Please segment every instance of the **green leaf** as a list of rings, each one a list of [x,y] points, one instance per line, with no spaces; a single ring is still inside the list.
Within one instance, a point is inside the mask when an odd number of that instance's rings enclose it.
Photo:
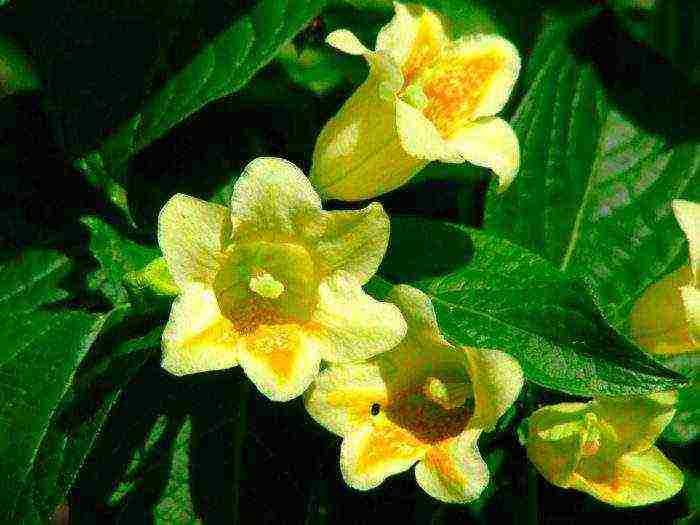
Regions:
[[[3,459],[0,463],[0,522],[10,523],[31,468],[40,468],[38,450],[41,443],[46,437],[50,422],[62,398],[69,389],[73,375],[103,326],[106,317],[58,308],[45,309],[50,303],[67,298],[67,293],[58,289],[58,283],[70,269],[70,261],[60,253],[49,251],[29,251],[0,267],[0,338],[3,342],[0,364],[0,455]],[[61,439],[50,437],[53,449],[62,447]],[[54,509],[40,509],[38,516],[43,516]]]
[[[41,86],[41,82],[36,69],[32,61],[26,53],[11,39],[6,35],[0,33],[0,98],[22,91],[38,90]]]
[[[622,25],[636,40],[652,47],[682,70],[694,82],[700,82],[700,5],[696,2],[689,2],[685,0],[615,0],[612,5],[616,10]]]
[[[48,516],[66,496],[115,403],[124,387],[152,354],[152,350],[159,347],[162,328],[157,328],[144,336],[123,340],[127,336],[121,324],[127,315],[127,308],[112,310],[105,324],[117,325],[108,331],[105,326],[93,349],[92,353],[107,353],[106,357],[86,367],[84,362],[74,381],[72,389],[65,394],[40,446],[34,466],[28,476],[23,495],[24,516],[30,513]]]
[[[281,46],[292,38],[323,7],[323,0],[260,0],[251,13],[239,19],[202,49],[190,64],[170,79],[156,95],[144,105],[142,109],[105,141],[101,147],[76,162],[77,168],[81,170],[92,184],[105,189],[115,205],[124,211],[128,211],[123,188],[120,184],[125,176],[126,164],[130,158],[208,103],[236,92],[244,86],[256,72],[273,58]]]
[[[80,220],[88,229],[90,233],[89,249],[100,264],[100,268],[88,276],[88,288],[101,291],[115,306],[128,301],[126,289],[122,283],[125,274],[141,269],[154,259],[160,256],[160,250],[133,242],[113,227],[97,217],[84,217]]]
[[[589,62],[585,54],[602,48],[612,61],[618,54],[607,46],[623,35],[605,33],[612,30],[608,18],[586,14],[576,25],[567,20],[549,24],[535,47],[523,80],[529,88],[512,122],[521,143],[523,163],[514,183],[504,195],[491,194],[487,204],[485,227],[539,254],[562,270],[592,279],[602,306],[613,325],[624,326],[631,307],[647,286],[687,261],[687,246],[671,212],[671,199],[682,197],[700,201],[700,145],[677,133],[696,133],[679,119],[673,122],[676,114],[690,115],[693,111],[680,84],[673,84],[672,69],[667,65],[650,65],[646,74],[666,75],[667,85],[678,86],[677,93],[649,93],[637,85],[644,81],[644,68],[627,72],[619,65],[604,64],[605,56],[594,56]],[[652,59],[640,48],[625,49],[628,54],[620,53],[630,63]],[[618,68],[617,85],[603,83],[600,74]]]
[[[395,283],[408,283],[426,292],[433,302],[441,329],[447,339],[456,344],[498,349],[508,352],[518,359],[528,379],[537,384],[574,395],[593,396],[638,394],[674,388],[684,383],[684,378],[654,361],[620,333],[611,328],[597,306],[596,299],[585,282],[567,277],[542,258],[509,242],[485,233],[450,224],[415,218],[392,219],[392,235],[387,255],[379,272]]]
[[[683,354],[672,357],[665,361],[666,366],[690,378],[690,384],[678,391],[679,396],[676,413],[672,421],[665,429],[663,435],[664,439],[672,443],[682,445],[697,441],[700,437],[700,354]]]
[[[157,362],[151,360],[132,380],[114,407],[76,483],[75,516],[82,516],[94,512],[96,507],[105,509],[118,523],[141,523],[146,516],[149,523],[168,524],[191,524],[200,522],[235,523],[239,505],[238,489],[242,476],[243,441],[246,431],[246,414],[250,385],[242,373],[229,371],[174,378],[162,370]]]

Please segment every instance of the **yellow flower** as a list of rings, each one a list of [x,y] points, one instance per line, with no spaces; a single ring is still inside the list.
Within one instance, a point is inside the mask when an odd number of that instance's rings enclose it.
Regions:
[[[653,443],[675,414],[676,392],[664,392],[643,397],[617,398],[602,398],[586,403],[565,403],[543,407],[532,414],[528,420],[527,452],[529,458],[542,475],[552,484],[585,492],[604,502],[621,507],[645,505],[671,498],[683,487],[683,474]]]
[[[631,332],[634,339],[644,348],[655,354],[676,354],[700,349],[700,204],[682,200],[674,200],[672,206],[676,217],[687,238],[690,255],[690,263],[673,272],[648,288],[635,305],[630,318]]]
[[[175,376],[232,367],[239,364],[262,393],[273,400],[288,400],[302,394],[318,372],[321,358],[331,362],[362,361],[396,346],[406,333],[406,324],[396,306],[375,301],[360,288],[375,272],[388,246],[389,220],[379,203],[374,203],[361,210],[326,212],[307,178],[296,166],[282,159],[258,158],[250,163],[234,186],[230,209],[181,194],[173,196],[160,212],[158,239],[170,272],[180,290],[163,335],[163,367]]]
[[[495,116],[507,102],[520,70],[520,55],[511,43],[498,36],[478,34],[451,40],[447,37],[440,19],[428,9],[395,3],[395,18],[377,34],[376,51],[370,51],[348,30],[336,30],[328,36],[327,43],[346,53],[364,56],[370,65],[370,75],[320,133],[313,156],[312,181],[323,197],[346,200],[367,199],[399,187],[433,160],[451,163],[469,162],[492,169],[500,179],[500,189],[505,189],[515,176],[519,165],[519,147],[517,138],[508,123]]]
[[[481,431],[493,429],[498,419],[516,399],[522,387],[524,374],[514,358],[500,351],[453,347],[441,336],[431,301],[422,292],[401,284],[392,289],[389,299],[399,306],[408,323],[408,333],[405,340],[395,349],[362,364],[334,365],[323,371],[308,391],[305,398],[307,410],[315,420],[330,431],[343,437],[340,456],[341,471],[348,485],[364,491],[378,486],[389,476],[407,470],[417,462],[415,473],[418,484],[430,495],[444,502],[468,502],[478,497],[488,483],[488,470],[478,451],[477,441]]]

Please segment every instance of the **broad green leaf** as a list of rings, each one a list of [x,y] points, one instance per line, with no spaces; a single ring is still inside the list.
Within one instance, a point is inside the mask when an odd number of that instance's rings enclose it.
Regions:
[[[594,47],[595,35],[606,38],[603,48],[620,35],[598,35],[608,29],[606,19],[587,15],[573,25],[569,20],[548,24],[534,51],[524,76],[528,90],[512,122],[521,142],[522,165],[514,183],[504,195],[491,194],[487,206],[485,224],[486,228],[543,256],[561,270],[590,278],[596,287],[601,305],[613,324],[623,326],[634,302],[648,286],[679,266],[687,257],[687,244],[671,212],[670,200],[681,197],[700,201],[700,145],[686,137],[671,134],[686,129],[663,130],[669,118],[669,105],[681,112],[680,102],[670,92],[666,98],[645,98],[645,92],[633,91],[636,69],[628,79],[621,70],[619,81],[628,91],[615,91],[616,86],[603,85],[597,67],[583,56]],[[631,51],[626,60],[649,59],[643,52],[638,56]],[[670,67],[658,66],[657,75],[670,74]],[[633,108],[633,104],[646,100],[647,109]],[[600,53],[616,59],[614,48]]]
[[[3,341],[2,356],[0,363],[0,488],[0,522],[10,523],[30,471],[37,466],[39,445],[46,437],[50,422],[61,400],[68,390],[76,370],[102,328],[106,317],[50,306],[51,302],[68,297],[66,293],[58,288],[58,282],[70,269],[70,262],[63,254],[50,251],[29,251],[0,267],[0,337]],[[50,437],[54,449],[62,446],[61,439]],[[26,521],[31,523],[31,515]]]
[[[211,101],[230,95],[242,88],[258,70],[272,59],[282,45],[290,40],[323,7],[323,0],[261,0],[256,4],[251,13],[240,18],[203,48],[190,64],[169,80],[141,110],[112,135],[105,140],[101,147],[76,162],[76,166],[83,172],[91,183],[106,190],[113,203],[127,212],[124,190],[120,183],[125,175],[130,158]]]
[[[592,397],[643,393],[675,388],[684,383],[684,378],[654,361],[625,337],[609,326],[586,283],[568,277],[542,258],[509,242],[485,233],[455,225],[415,218],[392,219],[392,235],[387,255],[379,273],[393,282],[410,284],[426,292],[433,302],[442,333],[455,344],[504,350],[517,358],[529,380],[545,387],[575,395]],[[372,284],[370,291],[375,292],[378,288]]]
[[[34,466],[28,476],[23,493],[23,517],[33,513],[42,516],[50,516],[58,504],[65,498],[106,419],[124,387],[152,354],[152,350],[160,346],[161,327],[144,336],[124,340],[126,333],[121,324],[129,311],[123,308],[112,311],[105,324],[115,325],[109,329],[103,328],[103,332],[94,345],[92,353],[107,353],[105,357],[88,366],[84,363],[74,380],[73,387],[65,394],[40,446]]]
[[[127,293],[122,282],[124,277],[127,273],[141,269],[152,260],[159,256],[160,252],[157,248],[145,246],[134,242],[127,238],[112,226],[106,223],[97,217],[85,217],[80,220],[88,229],[90,233],[89,249],[101,267],[88,276],[88,285],[91,289],[100,291],[115,305],[127,302]]]

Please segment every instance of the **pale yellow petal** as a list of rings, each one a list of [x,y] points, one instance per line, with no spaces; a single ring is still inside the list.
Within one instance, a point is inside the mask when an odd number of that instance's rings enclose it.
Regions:
[[[541,474],[551,483],[561,487],[568,487],[582,454],[585,438],[583,422],[585,414],[590,412],[589,405],[582,403],[562,403],[543,407],[534,412],[527,420],[527,427],[528,431],[526,443],[527,454],[529,459]]]
[[[395,285],[387,295],[387,299],[398,306],[404,316],[408,325],[411,337],[419,338],[432,341],[448,344],[440,332],[434,307],[428,295],[421,291],[408,285]]]
[[[173,304],[168,322],[163,332],[162,341],[163,348],[162,367],[169,372],[178,376],[214,370],[226,369],[237,365],[241,338],[231,323],[221,315],[213,292],[210,288],[199,283],[192,283],[185,286],[181,294]]]
[[[487,485],[489,477],[488,469],[479,452],[477,445],[480,430],[472,429],[465,432],[459,437],[447,440],[430,449],[426,454],[424,459],[416,465],[415,473],[418,484],[431,496],[446,503],[467,503],[479,497]]]
[[[234,185],[231,201],[231,211],[235,239],[243,238],[273,240],[287,240],[294,239],[303,233],[308,224],[317,220],[321,212],[321,200],[302,171],[289,161],[280,158],[260,157],[250,162]]]
[[[642,451],[652,446],[658,437],[674,416],[676,410],[677,396],[676,391],[670,391],[641,396],[598,398],[590,404],[593,411],[598,417],[612,427],[617,438],[622,453]]]
[[[327,275],[336,270],[348,271],[362,286],[375,274],[385,254],[389,240],[390,222],[380,203],[372,203],[361,210],[352,210],[324,212],[318,227],[321,232],[315,243],[314,250],[317,256],[321,272]]]
[[[465,353],[454,347],[444,339],[439,329],[433,304],[428,296],[416,288],[406,285],[397,285],[391,289],[386,299],[397,305],[406,320],[408,329],[406,337],[396,349],[378,356],[377,361],[380,365],[386,378],[394,389],[408,390],[422,384],[429,377],[440,381],[460,384],[464,386],[468,397],[473,397],[468,374],[468,365]]]
[[[249,379],[254,383],[260,392],[273,401],[287,401],[299,396],[307,389],[319,371],[321,357],[319,349],[314,340],[306,336],[303,326],[286,324],[288,325],[263,325],[245,339],[245,343],[240,348],[239,361]]]
[[[684,307],[685,315],[688,325],[688,331],[694,343],[694,348],[697,348],[700,344],[700,290],[694,286],[686,286],[681,288],[681,293]]]
[[[344,29],[340,29],[332,32],[326,37],[326,42],[333,47],[345,53],[355,55],[364,55],[372,52],[365,46],[364,46],[354,34],[348,30]]]
[[[181,288],[190,282],[199,282],[210,285],[218,269],[220,255],[231,231],[228,210],[224,207],[182,194],[175,194],[161,210],[158,219],[158,242],[175,283]]]
[[[404,337],[407,329],[405,320],[395,305],[377,301],[364,292],[359,283],[352,275],[339,271],[323,281],[319,287],[319,302],[312,320],[315,329],[312,335],[316,338],[323,349],[323,358],[332,362],[349,362],[365,360],[395,347]]]
[[[464,347],[469,363],[469,374],[472,385],[475,405],[474,414],[470,424],[472,428],[494,429],[498,420],[514,402],[520,393],[524,382],[524,374],[517,360],[513,357],[501,351]]]
[[[403,83],[400,71],[390,58],[379,53],[373,53],[366,56],[370,64],[370,74],[367,79],[344,104],[340,110],[323,128],[317,140],[313,155],[311,178],[313,185],[324,198],[351,201],[368,199],[394,189],[402,184],[426,165],[427,161],[408,155],[401,145],[396,127],[396,95]]]
[[[350,432],[344,439],[341,447],[340,464],[343,477],[348,485],[359,490],[368,490],[376,487],[382,483],[387,477],[407,470],[418,461],[423,458],[428,447],[417,440],[407,431],[387,420],[381,413],[373,421]]]
[[[690,260],[690,264],[693,275],[693,282],[694,286],[700,288],[700,204],[683,200],[674,200],[672,203],[673,210],[677,220],[684,232],[688,241]]]
[[[630,315],[630,330],[632,338],[642,347],[652,353],[659,354],[676,354],[696,350],[698,345],[690,335],[687,312],[683,299],[681,289],[689,284],[692,278],[689,266],[684,266],[663,278],[649,287],[635,304]]]
[[[458,131],[447,142],[460,153],[463,159],[475,165],[491,169],[497,176],[499,180],[498,191],[504,191],[511,184],[519,168],[520,158],[520,152],[518,139],[510,125],[505,121],[499,118],[482,118],[465,126]]]
[[[448,163],[458,163],[463,161],[462,157],[458,151],[443,140],[436,126],[419,110],[399,99],[397,103],[396,114],[396,125],[402,146],[407,153],[415,158],[427,161],[439,160]],[[396,187],[402,185],[416,173],[405,172],[403,180],[396,179],[395,183]]]
[[[394,4],[395,14],[391,21],[381,29],[377,36],[376,50],[388,53],[402,68],[409,80],[423,67],[437,56],[447,42],[447,38],[440,20],[433,12],[428,9],[416,6],[408,6],[395,2]]]
[[[520,72],[521,64],[520,56],[516,47],[508,40],[496,35],[474,35],[461,38],[454,46],[454,52],[464,64],[467,69],[476,60],[482,58],[489,58],[493,60],[493,67],[479,68],[472,73],[479,79],[473,91],[478,91],[478,97],[471,113],[473,119],[492,116],[501,111],[510,97]]]
[[[683,473],[654,446],[642,452],[626,454],[615,463],[611,475],[600,475],[596,472],[588,472],[584,470],[575,474],[570,487],[585,492],[611,505],[622,507],[640,506],[647,505],[671,498],[681,490],[684,480]]]
[[[333,433],[343,436],[369,422],[373,418],[372,407],[377,411],[386,406],[388,399],[387,387],[378,366],[372,363],[363,363],[359,364],[332,365],[320,373],[305,395],[305,405],[308,412],[314,420]]]

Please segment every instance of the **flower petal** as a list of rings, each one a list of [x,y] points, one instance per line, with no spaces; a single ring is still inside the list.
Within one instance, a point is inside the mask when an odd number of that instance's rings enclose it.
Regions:
[[[321,200],[309,181],[300,169],[290,162],[281,158],[261,157],[250,162],[234,186],[231,202],[231,210],[234,236],[239,239],[243,237],[272,240],[280,239],[285,240],[294,239],[301,235],[308,224],[318,220],[321,210]]]
[[[585,492],[609,504],[621,507],[640,506],[654,503],[670,498],[680,491],[684,483],[683,473],[654,446],[642,452],[624,454],[614,465],[611,475],[601,475],[597,472],[582,470],[573,476],[571,488]]]
[[[528,458],[542,475],[551,483],[561,487],[568,487],[574,472],[582,455],[582,450],[584,443],[584,435],[582,422],[586,413],[590,411],[589,405],[582,403],[560,403],[560,404],[542,407],[533,413],[528,419],[528,430],[526,446]]]
[[[181,287],[190,282],[212,283],[219,265],[219,256],[231,232],[231,227],[228,211],[225,207],[182,194],[177,194],[170,198],[159,213],[158,222],[158,242],[175,283]]]
[[[345,29],[341,29],[331,32],[326,39],[326,43],[339,50],[345,53],[355,55],[364,55],[372,52],[365,46],[359,40],[351,31]]]
[[[370,73],[367,79],[344,104],[340,110],[324,127],[318,137],[314,151],[311,178],[315,188],[326,198],[341,199],[350,201],[367,199],[395,189],[428,163],[406,153],[401,145],[396,128],[396,95],[403,83],[401,72],[391,58],[381,53],[371,53],[365,56],[370,64]]]
[[[666,276],[646,289],[643,294],[635,304],[630,315],[630,329],[632,337],[643,348],[654,354],[676,354],[695,350],[697,346],[690,334],[687,314],[682,295],[681,289],[692,281],[691,269],[687,265]]]
[[[181,294],[173,304],[168,322],[162,337],[163,352],[162,367],[169,372],[178,376],[214,370],[226,369],[238,365],[238,353],[241,342],[240,336],[229,321],[221,315],[214,293],[211,289],[199,283],[192,283],[185,286]]]
[[[435,125],[420,111],[402,100],[398,99],[396,103],[396,125],[403,150],[413,157],[427,161],[439,160],[448,163],[457,163],[464,162],[459,152],[444,141]],[[405,172],[405,179],[396,184],[397,188],[412,177],[418,171],[411,173]]]
[[[694,343],[694,349],[700,344],[700,290],[693,286],[686,286],[681,288],[681,293],[684,306],[685,316],[688,323],[688,327],[689,333]]]
[[[684,232],[688,241],[690,258],[690,263],[693,276],[693,285],[700,288],[700,204],[683,200],[673,200],[672,207],[676,218]]]
[[[378,486],[389,476],[405,471],[418,461],[423,458],[428,447],[422,444],[408,432],[387,420],[383,415],[378,415],[372,422],[352,431],[345,437],[341,446],[340,463],[342,475],[348,485],[359,490],[368,490]]]
[[[397,305],[407,324],[407,336],[396,349],[376,357],[385,378],[392,391],[407,391],[419,385],[429,376],[441,378],[446,375],[461,379],[467,385],[469,385],[467,358],[462,351],[454,347],[444,339],[439,329],[434,308],[430,299],[424,292],[407,285],[395,285],[388,294],[386,299]]]
[[[499,118],[483,118],[464,126],[451,137],[448,143],[459,152],[463,159],[473,164],[493,170],[499,180],[499,191],[505,191],[514,178],[519,168],[520,152],[518,139],[510,125],[505,121]]]
[[[478,498],[487,485],[489,477],[488,469],[479,452],[477,442],[481,431],[477,429],[470,429],[457,438],[447,440],[434,447],[427,452],[425,458],[416,466],[415,473],[418,484],[431,496],[446,503],[466,503]]]
[[[469,87],[472,93],[478,97],[470,111],[471,119],[493,116],[501,111],[510,97],[520,72],[521,62],[518,50],[511,42],[504,38],[494,35],[474,35],[462,38],[453,45],[453,51],[440,60],[457,60],[469,78]]]
[[[323,358],[332,362],[348,362],[365,360],[395,347],[404,337],[407,329],[405,320],[396,306],[391,304],[377,301],[364,292],[358,282],[352,275],[339,271],[324,280],[319,287],[319,303],[311,322],[317,326],[313,335],[318,339],[323,349]]]
[[[316,242],[315,250],[322,272],[327,275],[336,270],[343,270],[349,273],[361,284],[365,284],[376,272],[384,256],[388,245],[390,225],[388,216],[379,203],[373,203],[361,210],[355,210],[324,212],[321,221],[323,232]]]
[[[433,12],[428,9],[415,6],[408,7],[395,1],[394,6],[395,14],[391,21],[381,29],[377,36],[376,51],[387,52],[402,69],[406,77],[407,84],[416,76],[421,69],[433,61],[440,53],[442,49],[448,42],[441,21]]]
[[[475,428],[494,429],[498,420],[514,402],[520,393],[524,382],[523,372],[517,360],[504,352],[495,350],[481,349],[464,347],[469,363],[469,374],[473,389],[475,405],[475,411],[469,426]]]
[[[677,394],[674,390],[642,396],[599,398],[590,403],[593,411],[599,418],[611,426],[615,433],[618,441],[623,447],[620,453],[635,452],[645,450],[652,446],[658,437],[674,416],[676,410]]]
[[[308,338],[302,326],[286,324],[284,325],[261,325],[254,333],[247,337],[240,350],[239,361],[245,372],[261,393],[273,401],[288,401],[300,395],[305,391],[319,371],[320,359],[320,351],[313,339]]]
[[[363,86],[371,87],[374,91],[373,95],[379,95],[383,100],[393,101],[393,96],[402,88],[404,81],[398,64],[390,54],[381,51],[373,52],[361,43],[353,33],[345,29],[340,29],[329,34],[325,40],[328,44],[343,52],[354,55],[363,55],[370,66],[370,74]]]
[[[350,432],[369,422],[372,418],[372,406],[378,404],[380,408],[386,406],[388,398],[387,388],[377,365],[370,363],[333,365],[322,371],[307,392],[305,399],[305,407],[314,420],[330,431],[341,436],[346,436]]]

